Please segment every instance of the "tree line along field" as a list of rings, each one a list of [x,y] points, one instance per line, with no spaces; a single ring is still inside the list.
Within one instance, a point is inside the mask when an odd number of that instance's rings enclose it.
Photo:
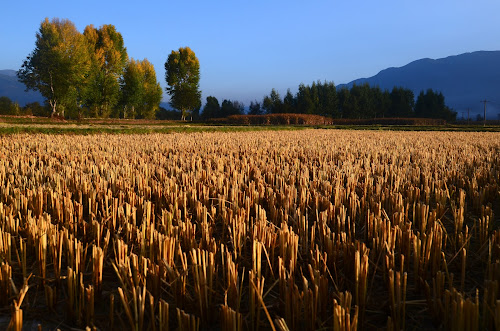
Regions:
[[[500,330],[500,221],[500,133],[400,132],[304,130],[296,131],[126,135],[8,135],[0,137],[0,322],[14,330],[32,326],[47,329],[197,330],[202,329],[243,330],[315,330],[398,329]]]
[[[158,119],[192,119],[204,121],[245,114],[245,106],[240,101],[224,99],[220,104],[216,97],[208,95],[202,110],[200,83],[200,63],[193,50],[188,47],[182,47],[168,55],[165,64],[166,91],[170,98],[169,103],[174,110],[168,110],[160,106],[162,99],[162,89],[157,80],[154,66],[146,59],[140,60],[129,58],[122,34],[111,24],[104,24],[97,28],[90,23],[80,33],[74,23],[67,19],[44,19],[35,35],[35,48],[26,58],[17,73],[17,78],[29,90],[38,91],[45,100],[45,107],[36,102],[22,106],[6,97],[0,97],[0,115],[31,115],[73,119],[91,118]],[[444,95],[440,92],[429,89],[415,97],[413,90],[396,86],[390,91],[366,84],[337,88],[334,83],[317,81],[309,85],[300,84],[295,95],[289,88],[283,99],[274,87],[268,96],[264,96],[261,102],[251,100],[248,110],[249,115],[280,114],[302,114],[323,116],[335,119],[425,118],[439,119],[455,123],[457,113],[446,106]]]

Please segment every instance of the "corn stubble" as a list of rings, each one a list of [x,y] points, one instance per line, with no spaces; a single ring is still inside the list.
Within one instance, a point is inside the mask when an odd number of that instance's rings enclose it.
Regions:
[[[500,329],[500,219],[500,134],[491,133],[408,133],[308,130],[297,132],[273,132],[71,136],[17,135],[0,137],[0,313],[11,320],[7,328],[20,331],[24,321],[40,321],[40,328],[67,328],[151,330],[190,330],[209,329],[238,330],[347,330],[385,328],[392,330],[439,327],[451,330]]]

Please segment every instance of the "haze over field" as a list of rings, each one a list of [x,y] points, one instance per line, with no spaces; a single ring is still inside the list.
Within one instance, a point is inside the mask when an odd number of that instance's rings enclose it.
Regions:
[[[256,1],[249,3],[196,1],[188,3],[155,2],[142,5],[123,5],[116,1],[89,1],[78,3],[54,1],[40,1],[10,2],[3,4],[4,15],[0,23],[0,69],[18,69],[34,47],[35,34],[44,17],[69,18],[81,32],[87,24],[100,25],[113,23],[122,34],[130,57],[149,60],[155,67],[159,82],[165,87],[163,64],[171,50],[187,45],[196,52],[201,64],[201,88],[204,100],[209,95],[241,101],[247,105],[252,100],[259,100],[274,87],[283,95],[287,88],[296,89],[301,82],[307,84],[317,80],[326,80],[341,84],[363,77],[371,77],[384,68],[401,66],[421,58],[439,58],[479,50],[500,50],[496,15],[500,9],[500,4],[492,1],[475,1],[405,2],[395,1],[371,2],[345,2],[315,1],[313,5],[295,1]]]

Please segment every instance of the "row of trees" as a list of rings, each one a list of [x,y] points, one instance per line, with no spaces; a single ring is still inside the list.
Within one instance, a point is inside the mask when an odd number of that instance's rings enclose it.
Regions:
[[[206,99],[206,103],[201,114],[201,119],[219,118],[223,118],[228,116],[244,114],[245,110],[244,106],[241,102],[224,99],[220,105],[217,98],[213,96],[208,96]]]
[[[16,102],[12,101],[9,97],[3,96],[0,99],[0,115],[27,115],[42,116],[46,116],[50,115],[50,110],[46,107],[42,105],[38,102],[27,103],[23,108]]]
[[[18,73],[18,79],[29,89],[37,90],[45,97],[53,115],[76,117],[88,116],[93,117],[116,117],[149,118],[154,116],[162,97],[162,89],[157,81],[154,67],[147,59],[141,60],[129,59],[122,36],[113,25],[104,25],[99,28],[89,25],[85,29],[82,35],[71,21],[56,19],[50,20],[44,19],[36,36],[35,49],[26,59]]]
[[[430,89],[419,94],[416,100],[412,91],[401,87],[394,87],[392,91],[382,90],[378,87],[372,87],[367,84],[359,85],[353,85],[350,89],[344,88],[337,90],[333,82],[321,82],[317,81],[307,86],[303,84],[299,85],[298,91],[294,96],[289,89],[283,99],[276,90],[272,89],[270,95],[264,97],[262,102],[252,101],[249,106],[248,113],[252,115],[288,113],[315,114],[335,118],[353,118],[358,119],[391,117],[398,118],[418,117],[423,118],[437,118],[454,121],[456,117],[456,113],[446,106],[443,94]],[[210,96],[206,100],[206,104],[201,115],[202,119],[227,117],[226,116],[244,113],[244,108],[242,104],[236,101],[224,100],[221,107],[216,97]]]
[[[80,34],[72,22],[55,18],[51,21],[44,19],[36,36],[35,50],[27,57],[18,73],[18,78],[29,89],[37,90],[45,97],[53,115],[72,117],[106,117],[137,118],[170,117],[169,113],[157,114],[162,96],[162,89],[157,81],[154,66],[147,60],[129,60],[122,36],[113,25],[104,25],[99,28],[89,25]],[[396,87],[389,91],[363,84],[337,90],[333,82],[318,82],[308,85],[300,84],[294,96],[289,89],[283,99],[275,89],[260,102],[250,102],[249,114],[278,113],[293,113],[314,114],[336,118],[426,117],[454,120],[457,115],[445,105],[443,94],[432,90],[422,91],[416,101],[412,90]],[[180,112],[182,121],[190,115],[196,117],[201,106],[201,92],[199,87],[200,65],[195,53],[186,46],[170,53],[165,63],[167,89],[171,106]],[[222,117],[244,113],[244,105],[237,101],[223,100],[221,105],[215,97],[209,96],[201,115],[203,119]]]
[[[269,96],[264,96],[261,108],[256,101],[251,106],[250,113],[266,112],[271,113],[297,113],[314,114],[336,118],[370,118],[399,117],[406,118],[411,117],[434,118],[441,118],[451,121],[455,119],[456,113],[446,106],[443,94],[430,89],[419,94],[416,101],[413,92],[409,89],[395,86],[392,91],[382,90],[378,87],[372,87],[368,84],[354,85],[350,88],[342,88],[338,90],[332,82],[318,82],[306,86],[303,84],[299,85],[298,91],[295,96],[288,90],[283,100],[277,91],[273,89]]]

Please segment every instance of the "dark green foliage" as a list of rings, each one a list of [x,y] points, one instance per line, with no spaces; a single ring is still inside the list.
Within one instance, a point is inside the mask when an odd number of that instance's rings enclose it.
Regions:
[[[296,113],[309,114],[314,114],[314,103],[311,96],[311,90],[309,86],[305,86],[304,84],[300,84],[298,90],[296,98],[297,102],[296,100],[297,109]]]
[[[272,101],[270,97],[269,96],[265,96],[263,99],[262,104],[263,113],[266,114],[266,113],[270,113],[270,110],[272,110]]]
[[[322,84],[319,82],[317,83],[318,95],[318,104],[316,105],[316,109],[315,113],[322,116],[335,117],[339,117],[338,106],[338,100],[337,95],[336,88],[333,82],[326,82]]]
[[[0,115],[16,115],[14,116],[22,115],[45,116],[50,116],[51,112],[50,107],[41,105],[37,102],[29,103],[25,105],[22,109],[17,102],[13,102],[9,97],[3,96],[0,99]]]
[[[415,102],[414,95],[412,91],[408,89],[401,87],[394,87],[390,94],[391,104],[388,112],[386,117],[413,117],[413,110]]]
[[[280,94],[274,89],[273,88],[270,95],[271,105],[271,106],[269,110],[268,109],[268,113],[283,113],[283,104],[281,100]]]
[[[386,117],[386,114],[391,104],[390,92],[387,90],[381,91],[380,87],[375,87],[373,90],[375,107],[376,113],[376,118],[382,118]]]
[[[449,108],[445,104],[445,98],[441,92],[438,93],[433,91],[432,89],[428,89],[425,93],[422,90],[420,93],[415,104],[415,117],[430,118],[440,118],[444,119],[448,121],[454,121],[456,118],[456,112],[454,112]]]
[[[237,101],[233,101],[225,99],[221,104],[220,117],[227,117],[233,115],[240,115],[244,113],[244,105],[241,103]]]
[[[268,114],[285,113],[315,114],[324,116],[335,117],[339,116],[337,94],[335,85],[331,82],[325,82],[323,83],[319,82],[313,82],[312,86],[301,84],[299,85],[297,94],[294,97],[289,88],[283,100],[282,100],[278,92],[273,88],[270,95],[263,98],[262,107]]]
[[[29,103],[24,106],[26,107],[23,107],[23,112],[26,114],[36,116],[46,117],[50,116],[50,108],[46,106],[42,106],[39,102],[32,102],[34,103]]]
[[[290,89],[288,89],[283,101],[282,112],[285,113],[294,113],[296,110],[296,100],[292,93],[291,93]]]
[[[340,118],[349,118],[352,111],[351,101],[350,90],[346,88],[342,88],[342,89],[338,91],[338,103]]]
[[[3,96],[1,97],[0,98],[0,114],[3,115],[14,115],[12,114],[13,108],[13,103],[10,98],[6,97],[7,96]]]
[[[180,120],[181,118],[181,113],[175,110],[169,110],[165,109],[167,108],[159,107],[156,112],[155,118],[159,120]]]
[[[372,118],[376,116],[374,97],[373,89],[367,84],[361,85],[354,85],[351,89],[351,93],[352,99],[356,101],[356,106],[353,118]]]
[[[249,109],[249,114],[252,115],[261,115],[264,113],[260,103],[256,101],[252,101],[250,104]]]
[[[323,82],[318,81],[308,85],[300,84],[295,97],[288,89],[286,95],[282,102],[277,91],[273,88],[270,95],[263,98],[262,107],[268,113],[290,113],[313,114],[334,118],[355,119],[394,118],[410,118],[415,116],[420,117],[444,119],[448,121],[454,121],[457,114],[444,105],[444,98],[442,94],[435,93],[430,90],[425,94],[421,93],[421,99],[416,106],[413,91],[402,87],[394,87],[392,91],[382,90],[378,87],[372,87],[367,83],[360,85],[354,84],[350,89],[344,88],[337,90],[333,82]]]
[[[221,117],[220,115],[221,111],[221,108],[218,101],[216,97],[212,96],[208,96],[206,99],[206,103],[203,109],[201,116],[202,119],[207,119]]]
[[[264,109],[266,113],[271,114],[279,113],[283,113],[284,111],[283,103],[280,96],[279,92],[278,92],[273,88],[269,96],[264,97],[262,104],[262,108]]]

